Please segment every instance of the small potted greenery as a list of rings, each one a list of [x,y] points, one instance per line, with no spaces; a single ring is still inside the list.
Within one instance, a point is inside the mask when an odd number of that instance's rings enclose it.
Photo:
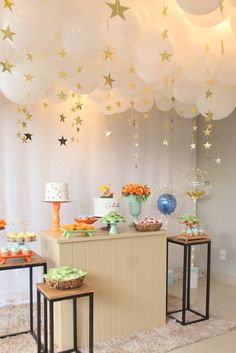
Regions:
[[[124,217],[119,214],[120,213],[114,212],[110,212],[102,217],[101,220],[102,222],[110,225],[110,227],[109,234],[113,235],[114,234],[118,234],[119,232],[117,226],[118,223],[126,222],[125,221]]]

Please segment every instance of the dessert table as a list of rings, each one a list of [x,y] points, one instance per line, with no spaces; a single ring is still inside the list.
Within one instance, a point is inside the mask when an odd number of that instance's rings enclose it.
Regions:
[[[84,235],[74,236],[69,239],[63,238],[61,232],[43,231],[41,239],[42,249],[42,255],[47,261],[49,267],[72,266],[88,272],[85,283],[94,290],[94,342],[100,342],[123,336],[131,335],[141,330],[146,330],[165,325],[166,319],[166,232],[161,230],[150,232],[138,232],[131,228],[119,226],[120,234],[110,235],[104,231],[96,231],[94,236],[89,237]],[[55,304],[55,340],[61,350],[68,349],[71,345],[73,330],[71,322],[71,305],[67,301]],[[78,304],[78,346],[87,345],[88,311],[87,302],[82,298]]]

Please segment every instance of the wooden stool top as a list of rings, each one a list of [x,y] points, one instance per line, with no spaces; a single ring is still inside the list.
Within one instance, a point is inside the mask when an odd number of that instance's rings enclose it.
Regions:
[[[58,301],[75,297],[84,296],[94,293],[94,290],[90,288],[84,284],[80,287],[72,289],[63,290],[55,289],[50,288],[46,283],[40,283],[38,284],[37,285],[37,289],[49,300]]]

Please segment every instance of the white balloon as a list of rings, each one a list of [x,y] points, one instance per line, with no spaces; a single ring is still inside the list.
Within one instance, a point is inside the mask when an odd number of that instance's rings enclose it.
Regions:
[[[128,81],[124,86],[118,87],[118,91],[121,96],[128,99],[132,99],[140,95],[142,92],[145,86],[145,84],[138,76],[134,75],[130,75]]]
[[[194,15],[200,15],[207,14],[215,10],[220,6],[221,0],[197,0],[177,0],[177,2],[182,9],[187,12]]]
[[[164,112],[166,111],[170,111],[173,107],[173,102],[171,98],[172,96],[172,92],[169,90],[167,90],[163,92],[159,91],[157,91],[155,97],[155,101],[156,105],[159,110]]]
[[[56,84],[52,93],[49,97],[48,100],[53,103],[57,103],[60,104],[64,103],[68,100],[70,96],[70,92],[68,88],[64,85],[58,82],[56,82]]]
[[[174,58],[181,67],[191,67],[198,64],[199,62],[204,60],[206,55],[205,47],[202,43],[202,38],[200,38],[195,34],[191,33],[183,40],[175,45],[174,56]]]
[[[2,75],[2,81],[1,85],[3,94],[10,100],[16,103],[21,104],[29,104],[41,99],[50,95],[53,90],[54,86],[54,82],[49,76],[44,67],[38,63],[35,59],[32,63],[25,60],[21,62],[14,66],[12,70],[12,75],[8,72],[4,72]]]
[[[13,36],[14,40],[7,39],[10,45],[14,48],[22,52],[40,52],[44,50],[50,43],[53,37],[54,33],[53,22],[49,15],[49,12],[47,12],[47,7],[40,3],[34,3],[23,0],[19,0],[14,3],[14,10],[12,11],[4,10],[1,23],[1,27],[4,28],[10,27],[11,31],[17,33]]]
[[[138,14],[129,9],[124,15],[126,19],[125,21],[118,16],[112,17],[109,21],[109,28],[107,34],[107,39],[109,44],[114,47],[118,50],[129,50],[136,45],[137,42],[141,35],[142,31],[142,27],[141,20],[138,15]]]
[[[199,93],[196,99],[196,106],[199,111],[202,115],[206,116],[209,111],[213,114],[213,119],[216,120],[222,119],[228,116],[232,113],[235,108],[236,102],[236,97],[235,88],[223,85],[217,82],[212,85],[203,87]],[[208,88],[210,92],[212,92],[211,96],[207,98],[207,94]]]
[[[134,109],[137,111],[142,113],[147,112],[151,110],[154,104],[154,100],[151,94],[150,96],[148,95],[143,94],[133,100],[134,104]]]
[[[235,58],[236,52],[235,52],[231,54],[233,55],[223,57],[221,63],[220,61],[219,67],[216,74],[216,78],[222,83],[226,85],[230,85],[231,86],[236,85],[236,65]]]
[[[193,104],[195,101],[196,96],[199,91],[200,87],[189,80],[188,80],[183,71],[180,71],[176,76],[174,81],[173,88],[173,94],[175,98],[179,101],[183,103],[186,103]]]
[[[80,13],[71,19],[66,22],[62,29],[62,41],[65,49],[68,53],[77,58],[86,57],[93,55],[99,50],[103,47],[104,43],[103,38],[103,29],[101,25],[95,18],[91,13],[89,17],[82,13]]]
[[[174,104],[174,108],[176,112],[176,113],[182,117],[187,118],[193,118],[199,115],[200,114],[195,105],[191,104],[188,104],[177,101],[176,100]]]
[[[188,67],[183,69],[184,73],[189,80],[197,84],[200,84],[212,79],[213,79],[218,67],[218,62],[217,62],[215,57],[208,55],[207,58],[202,61],[197,62],[194,67]]]
[[[233,7],[236,7],[236,0],[230,0],[230,4],[231,3]]]
[[[100,103],[106,101],[108,99],[110,92],[104,91],[97,89],[93,90],[92,92],[88,94],[88,98],[94,102],[96,103]]]

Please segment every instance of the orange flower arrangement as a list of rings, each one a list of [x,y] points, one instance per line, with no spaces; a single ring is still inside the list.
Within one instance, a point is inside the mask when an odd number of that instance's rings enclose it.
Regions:
[[[147,185],[133,184],[128,184],[122,187],[122,195],[126,197],[133,195],[139,197],[140,197],[145,201],[151,195],[151,191],[149,187]]]

